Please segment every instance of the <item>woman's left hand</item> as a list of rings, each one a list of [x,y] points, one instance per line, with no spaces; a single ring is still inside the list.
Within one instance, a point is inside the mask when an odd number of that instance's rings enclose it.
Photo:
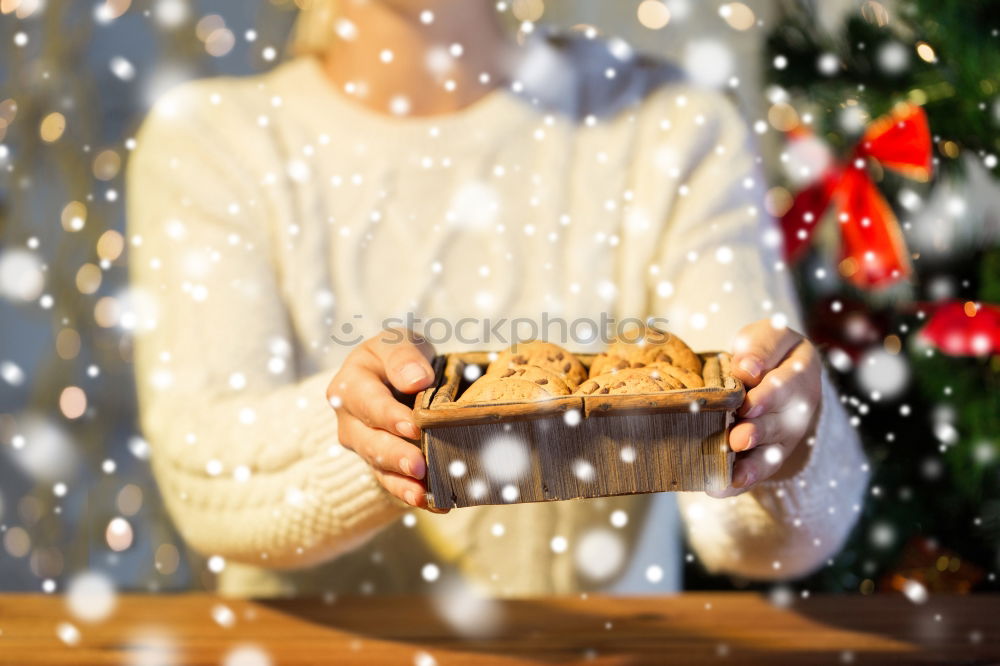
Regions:
[[[745,400],[737,412],[739,419],[730,432],[729,441],[731,448],[737,452],[731,486],[720,493],[713,493],[717,498],[741,494],[763,480],[788,478],[800,471],[808,457],[808,446],[805,441],[812,433],[821,404],[821,363],[816,348],[801,334],[786,327],[776,328],[769,318],[745,326],[737,335],[732,360],[732,372],[748,388]]]

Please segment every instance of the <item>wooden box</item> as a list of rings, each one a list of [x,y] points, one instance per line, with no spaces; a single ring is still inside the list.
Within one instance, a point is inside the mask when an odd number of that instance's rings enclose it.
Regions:
[[[727,433],[744,398],[744,385],[730,373],[730,355],[716,352],[701,354],[705,387],[638,395],[569,395],[533,402],[475,404],[454,402],[470,382],[467,367],[475,364],[483,372],[489,361],[487,352],[469,352],[434,358],[436,382],[416,396],[413,418],[422,430],[420,445],[427,463],[428,505],[434,510],[478,505],[544,501],[667,491],[722,490],[730,484],[734,454],[728,445]],[[577,354],[588,370],[593,355]]]

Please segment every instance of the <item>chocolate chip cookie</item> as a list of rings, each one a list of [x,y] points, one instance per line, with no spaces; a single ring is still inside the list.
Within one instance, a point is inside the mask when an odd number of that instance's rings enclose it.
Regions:
[[[680,387],[679,383],[667,377],[654,377],[651,372],[643,369],[625,369],[612,373],[604,374],[589,379],[579,386],[578,393],[585,395],[634,394],[656,393]]]
[[[536,366],[556,374],[573,390],[587,378],[587,371],[574,355],[557,345],[543,341],[520,342],[514,347],[500,352],[495,361],[489,364],[485,374],[489,376],[495,376],[509,369],[515,369],[526,366]]]
[[[458,399],[457,403],[493,403],[526,402],[544,400],[556,396],[546,386],[531,380],[511,377],[499,378],[492,376],[484,375],[467,388]]]
[[[700,376],[702,371],[701,360],[679,337],[655,329],[648,328],[641,332],[633,332],[612,343],[606,351],[595,356],[590,368],[589,376],[594,377],[615,370],[621,370],[627,368],[647,366],[656,363],[663,363],[676,366]]]
[[[496,375],[490,375],[498,379],[523,379],[531,381],[544,387],[553,395],[570,395],[572,391],[560,375],[542,367],[530,365],[512,367],[502,371],[498,370]]]
[[[641,369],[651,373],[655,377],[670,377],[681,385],[682,388],[700,388],[704,387],[704,380],[700,375],[678,366],[669,364],[662,362],[656,362],[651,364],[642,366]]]

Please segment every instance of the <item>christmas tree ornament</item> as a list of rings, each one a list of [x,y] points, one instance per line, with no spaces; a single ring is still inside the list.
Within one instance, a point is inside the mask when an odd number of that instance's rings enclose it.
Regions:
[[[956,552],[944,547],[934,539],[917,536],[911,538],[906,544],[894,569],[883,576],[879,587],[883,590],[894,590],[902,593],[915,603],[922,603],[929,594],[967,594],[985,575],[984,570]]]
[[[870,123],[845,162],[829,167],[815,182],[798,193],[781,221],[785,239],[785,250],[789,259],[797,258],[808,244],[820,220],[831,205],[835,208],[842,238],[840,273],[860,288],[881,287],[905,278],[911,271],[907,249],[896,216],[876,185],[869,169],[870,162],[918,181],[928,181],[932,172],[932,144],[927,118],[922,108],[910,103],[900,103],[888,114]],[[792,142],[813,140],[811,132],[802,125],[790,131]]]
[[[927,325],[920,332],[920,339],[950,356],[981,356],[1000,353],[1000,305],[957,301],[951,301],[937,306]]]

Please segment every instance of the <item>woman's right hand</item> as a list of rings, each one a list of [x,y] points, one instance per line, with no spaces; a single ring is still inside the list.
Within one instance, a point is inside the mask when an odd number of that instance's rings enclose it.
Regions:
[[[327,398],[338,416],[338,436],[341,444],[358,454],[372,467],[375,477],[388,492],[412,506],[427,508],[425,476],[426,466],[420,448],[410,441],[419,439],[420,432],[413,420],[410,408],[396,401],[389,386],[402,393],[416,393],[433,383],[434,375],[430,362],[434,354],[433,346],[410,330],[388,329],[361,343],[352,350],[327,388]]]

